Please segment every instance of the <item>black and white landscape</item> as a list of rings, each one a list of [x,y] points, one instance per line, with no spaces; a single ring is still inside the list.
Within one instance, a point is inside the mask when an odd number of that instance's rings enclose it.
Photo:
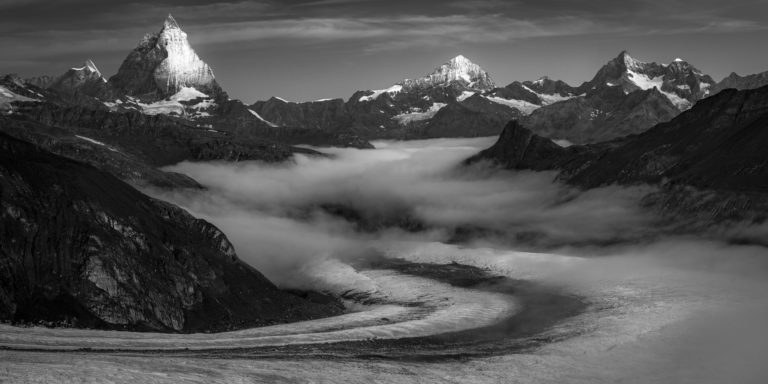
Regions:
[[[592,2],[425,1],[421,2],[340,0],[199,2],[0,1],[0,110],[0,383],[370,383],[762,383],[768,380],[768,147],[768,72],[766,3],[746,1]]]

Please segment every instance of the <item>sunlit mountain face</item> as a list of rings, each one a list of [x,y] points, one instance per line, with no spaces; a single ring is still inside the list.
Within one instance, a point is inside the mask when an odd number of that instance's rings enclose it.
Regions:
[[[453,2],[349,1],[132,2],[123,4],[75,0],[66,2],[0,1],[0,116],[0,382],[229,383],[237,382],[406,383],[762,383],[766,381],[768,236],[768,56],[758,48],[766,38],[766,4],[751,2],[591,3],[474,1]]]

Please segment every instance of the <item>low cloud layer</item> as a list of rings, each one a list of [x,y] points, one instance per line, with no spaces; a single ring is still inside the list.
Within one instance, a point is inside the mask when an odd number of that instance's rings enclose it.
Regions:
[[[242,257],[281,284],[301,284],[294,274],[305,265],[329,259],[348,260],[376,253],[371,244],[412,240],[491,244],[522,247],[551,248],[571,244],[587,246],[635,239],[650,231],[651,218],[637,209],[636,202],[648,189],[615,187],[579,192],[553,182],[555,173],[512,172],[492,169],[483,165],[463,169],[457,165],[464,159],[493,141],[486,138],[400,142],[378,142],[378,150],[331,149],[332,158],[297,156],[295,163],[273,165],[256,162],[234,163],[182,163],[169,169],[188,174],[209,188],[206,192],[181,192],[160,195],[219,225],[231,239]]]

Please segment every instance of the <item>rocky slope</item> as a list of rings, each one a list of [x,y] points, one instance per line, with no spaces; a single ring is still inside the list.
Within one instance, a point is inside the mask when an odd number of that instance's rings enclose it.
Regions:
[[[136,111],[112,112],[105,108],[99,109],[76,106],[60,106],[47,102],[15,102],[16,113],[0,117],[0,131],[37,144],[54,153],[88,163],[100,169],[111,173],[128,182],[139,184],[146,183],[165,188],[174,187],[188,187],[199,188],[198,184],[187,177],[160,171],[156,168],[187,160],[192,161],[225,160],[230,161],[257,160],[271,162],[287,161],[296,153],[319,155],[317,152],[251,136],[234,134],[213,129],[163,115],[147,115]]]
[[[221,330],[296,320],[339,313],[340,307],[333,303],[317,304],[279,290],[260,273],[239,260],[227,237],[211,224],[193,217],[182,209],[147,197],[109,174],[78,162],[54,155],[38,147],[0,133],[0,231],[5,239],[0,246],[0,319],[18,322],[44,322],[84,327],[178,331]]]
[[[673,213],[696,218],[696,223],[713,223],[731,220],[764,221],[768,214],[768,154],[764,151],[768,138],[768,86],[757,89],[741,91],[727,90],[698,102],[694,107],[669,122],[660,124],[641,134],[598,144],[563,148],[550,143],[514,122],[510,123],[495,145],[472,158],[468,162],[488,160],[508,168],[544,170],[559,170],[561,179],[570,184],[584,188],[591,188],[613,184],[650,184],[660,186],[661,192],[647,198],[646,202],[655,206],[667,214]]]
[[[645,90],[638,90],[628,93],[618,87],[592,89],[584,96],[570,99],[537,109],[520,121],[524,126],[542,136],[578,144],[599,142],[623,136],[642,132],[660,122],[668,121],[681,112],[656,88]]]
[[[84,62],[80,67],[75,67],[71,68],[64,73],[58,76],[42,76],[25,79],[21,82],[43,89],[53,91],[60,95],[74,102],[88,102],[90,98],[102,98],[109,97],[109,92],[106,80],[93,62],[89,59]]]

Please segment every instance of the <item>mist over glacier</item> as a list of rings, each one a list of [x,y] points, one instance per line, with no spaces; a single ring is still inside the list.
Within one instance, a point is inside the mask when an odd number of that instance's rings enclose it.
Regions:
[[[235,245],[239,255],[283,286],[302,286],[307,277],[296,276],[311,266],[330,259],[347,260],[376,254],[388,244],[409,241],[468,243],[495,246],[517,244],[550,248],[570,244],[598,244],[636,237],[646,231],[650,218],[636,207],[637,201],[647,189],[613,187],[583,192],[571,189],[554,182],[555,173],[515,172],[496,170],[483,164],[467,168],[460,167],[461,161],[492,142],[489,138],[474,139],[445,139],[405,142],[376,142],[377,150],[339,149],[322,149],[329,157],[311,157],[297,154],[294,163],[268,164],[259,162],[227,163],[182,163],[167,169],[187,174],[206,186],[207,191],[153,192],[190,210],[221,227]]]

